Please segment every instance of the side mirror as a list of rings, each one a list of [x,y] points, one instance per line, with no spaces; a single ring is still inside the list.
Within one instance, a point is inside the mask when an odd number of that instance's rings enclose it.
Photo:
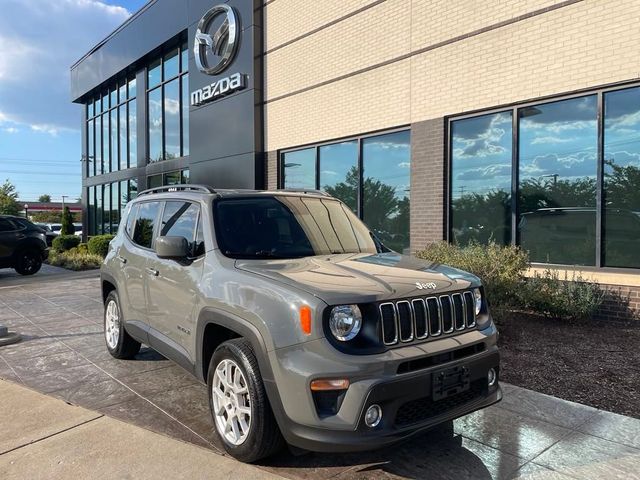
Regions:
[[[178,236],[161,236],[156,239],[155,248],[156,253],[159,258],[174,259],[185,259],[189,254],[189,246],[187,241],[184,237]]]

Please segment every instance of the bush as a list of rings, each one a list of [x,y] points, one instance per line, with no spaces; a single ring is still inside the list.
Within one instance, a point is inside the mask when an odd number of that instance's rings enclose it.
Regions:
[[[60,234],[63,235],[73,235],[75,231],[73,223],[73,217],[68,206],[65,206],[63,211],[62,218]]]
[[[475,243],[462,247],[442,242],[430,245],[426,249],[416,253],[417,257],[461,269],[473,273],[481,279],[487,295],[493,307],[502,308],[518,307],[519,300],[518,293],[525,279],[524,275],[529,267],[528,254],[518,247],[510,246],[502,246],[492,242],[486,246]]]
[[[586,282],[582,277],[578,276],[559,278],[558,272],[547,270],[542,274],[537,273],[532,277],[527,279],[519,293],[521,307],[555,318],[576,319],[591,318],[603,303],[605,292],[596,284]]]
[[[74,251],[78,253],[85,254],[89,253],[88,251],[88,247],[86,243],[80,243],[78,246],[73,249]]]
[[[73,235],[59,235],[53,239],[52,245],[52,249],[58,252],[63,252],[69,250],[78,246],[81,240],[79,236]]]
[[[88,250],[90,254],[98,255],[105,259],[107,254],[110,241],[114,238],[114,235],[104,234],[106,235],[98,235],[90,238],[87,244]]]
[[[69,269],[72,270],[86,270],[99,268],[102,264],[103,258],[98,255],[87,253],[81,253],[76,249],[72,249],[64,252],[59,252],[52,250],[49,254],[48,263],[51,265]]]

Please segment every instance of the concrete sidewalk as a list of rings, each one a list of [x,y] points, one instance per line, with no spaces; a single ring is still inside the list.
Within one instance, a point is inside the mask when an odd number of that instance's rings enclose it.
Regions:
[[[18,479],[88,479],[159,478],[274,479],[283,478],[253,466],[240,463],[212,451],[149,431],[64,402],[10,382],[0,380],[0,476],[3,480]]]

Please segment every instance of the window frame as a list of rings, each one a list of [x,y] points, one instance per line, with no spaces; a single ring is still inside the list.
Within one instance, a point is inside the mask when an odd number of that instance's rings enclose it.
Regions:
[[[160,222],[156,222],[159,218],[161,220],[164,213],[164,209],[165,199],[149,199],[135,203],[136,211],[136,217],[140,209],[141,205],[148,203],[157,203],[161,204],[156,219],[153,229],[151,243],[151,247],[146,247],[139,244],[134,240],[125,229],[125,237],[131,242],[134,247],[147,251],[155,253],[155,248],[154,248]],[[135,235],[135,225],[132,233]]]
[[[520,242],[518,229],[519,207],[519,169],[520,165],[519,138],[519,109],[536,106],[596,95],[596,191],[595,260],[594,265],[580,265],[532,262],[532,267],[550,267],[564,269],[576,269],[587,272],[640,273],[640,268],[608,267],[604,265],[604,250],[603,246],[604,236],[603,208],[604,188],[604,130],[605,126],[604,109],[604,97],[606,93],[640,87],[640,82],[621,82],[533,99],[501,105],[487,109],[481,109],[450,115],[444,117],[444,137],[445,193],[445,241],[452,243],[452,148],[453,144],[452,125],[455,121],[504,112],[511,112],[512,122],[511,230],[511,245],[519,246]]]

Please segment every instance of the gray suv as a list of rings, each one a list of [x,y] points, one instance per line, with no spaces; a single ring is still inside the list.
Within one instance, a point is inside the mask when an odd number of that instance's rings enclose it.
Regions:
[[[343,203],[321,192],[216,190],[206,186],[184,185],[146,190],[127,205],[117,236],[113,240],[101,271],[106,347],[115,358],[127,359],[135,356],[143,342],[180,365],[206,384],[215,431],[229,454],[248,463],[272,455],[285,443],[303,450],[331,452],[357,451],[385,446],[499,401],[502,395],[498,384],[499,360],[496,331],[480,281],[474,275],[446,266],[422,261],[388,250]]]

